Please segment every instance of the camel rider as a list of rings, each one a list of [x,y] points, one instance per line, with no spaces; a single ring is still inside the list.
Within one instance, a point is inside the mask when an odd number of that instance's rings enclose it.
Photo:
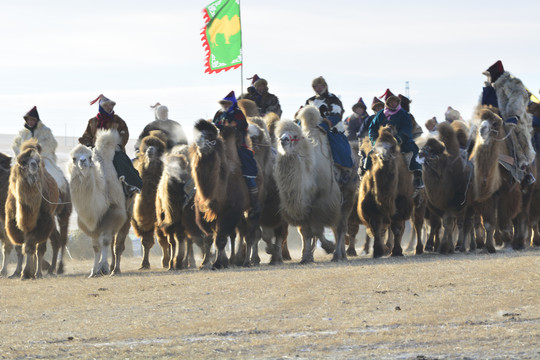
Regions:
[[[378,137],[379,127],[389,124],[394,126],[396,133],[395,137],[403,154],[408,161],[409,170],[413,172],[414,177],[413,184],[416,189],[424,188],[424,184],[422,178],[422,168],[416,159],[419,149],[412,137],[412,122],[409,115],[400,105],[400,99],[387,89],[381,98],[385,98],[385,108],[377,113],[369,127],[369,136],[373,145]],[[368,154],[365,164],[365,171],[371,166],[371,158]]]
[[[135,152],[138,153],[140,144],[143,138],[149,135],[151,131],[158,130],[162,131],[166,136],[167,140],[166,144],[167,146],[167,150],[171,150],[175,145],[184,144],[188,144],[187,138],[181,124],[176,121],[169,119],[169,111],[167,106],[161,105],[159,102],[150,107],[154,110],[155,120],[147,124],[139,136],[135,144]]]
[[[345,133],[349,142],[353,143],[358,144],[358,138],[362,138],[367,135],[367,126],[366,121],[369,117],[369,114],[367,112],[367,107],[361,96],[358,101],[352,107],[353,113],[348,117],[344,121],[345,129]]]
[[[90,102],[90,106],[99,101],[99,111],[97,115],[89,120],[85,132],[78,140],[80,144],[90,147],[95,146],[96,136],[98,129],[114,129],[118,131],[121,141],[114,155],[113,164],[124,189],[125,195],[129,197],[142,189],[142,181],[137,170],[134,167],[131,160],[125,152],[125,147],[129,139],[129,132],[126,124],[113,110],[116,103],[101,94],[94,100]]]
[[[255,74],[255,75],[247,80],[252,80],[251,85],[247,89],[247,94],[245,93],[240,96],[239,99],[248,99],[254,101],[257,105],[261,116],[263,116],[270,112],[275,112],[280,118],[282,112],[278,97],[276,95],[269,93],[268,82],[264,79]]]
[[[247,135],[248,125],[245,115],[238,107],[234,91],[231,92],[219,102],[223,109],[218,110],[213,119],[213,122],[220,131],[226,126],[230,126],[235,127],[241,137],[241,142],[238,148],[238,154],[241,164],[242,173],[247,185],[249,192],[251,208],[249,215],[250,218],[256,218],[260,215],[261,209],[259,202],[259,194],[256,180],[258,172],[257,164],[254,158],[252,150],[248,147],[246,139]]]
[[[68,189],[68,184],[61,169],[57,166],[57,157],[55,153],[58,144],[50,128],[47,127],[40,119],[36,106],[35,106],[23,116],[25,122],[24,127],[14,139],[12,145],[12,149],[15,156],[19,154],[22,143],[32,138],[36,138],[41,148],[40,156],[43,160],[46,169],[55,180],[61,190],[66,192]]]
[[[342,103],[338,97],[328,91],[328,85],[323,77],[319,76],[313,80],[312,87],[317,95],[311,97],[306,101],[306,105],[313,105],[317,107],[323,120],[319,125],[326,133],[330,146],[337,180],[339,185],[344,185],[350,181],[352,173],[353,163],[350,144],[344,133],[344,126],[342,121],[343,109]]]
[[[527,106],[530,100],[529,93],[523,84],[519,79],[512,76],[509,72],[505,71],[502,62],[499,60],[482,73],[487,76],[487,83],[492,86],[495,93],[495,97],[492,95],[488,98],[497,105],[501,117],[505,122],[506,131],[509,137],[514,159],[514,164],[510,164],[512,174],[519,181],[524,184],[531,184],[535,182],[535,178],[530,170],[535,160],[536,155],[532,143],[532,134],[533,128],[532,117],[527,111]],[[482,104],[494,105],[486,101],[486,87],[483,88]]]

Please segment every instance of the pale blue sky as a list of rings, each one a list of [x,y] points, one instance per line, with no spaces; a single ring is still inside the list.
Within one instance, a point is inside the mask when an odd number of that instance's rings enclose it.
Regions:
[[[383,2],[338,0],[330,1],[241,0],[245,79],[256,73],[268,80],[270,91],[280,98],[285,118],[290,118],[312,93],[311,80],[320,75],[326,77],[330,91],[341,97],[347,115],[360,95],[368,105],[388,87],[396,94],[405,94],[405,82],[409,81],[412,112],[421,125],[433,115],[442,120],[448,105],[458,109],[467,120],[478,99],[484,80],[483,71],[498,59],[502,60],[506,69],[519,78],[537,95],[540,87],[539,21],[540,1],[387,1]],[[154,115],[148,106],[158,101],[169,107],[171,118],[181,122],[187,134],[191,137],[193,122],[202,117],[210,119],[218,108],[217,101],[231,90],[240,91],[241,69],[210,75],[204,73],[204,53],[199,37],[203,24],[202,9],[211,2],[206,0],[174,1],[138,1],[128,0],[106,1],[3,1],[0,16],[0,118],[2,122],[0,133],[15,134],[23,125],[22,116],[36,104],[42,120],[56,135],[81,136],[89,118],[95,115],[98,108],[87,103],[101,93],[118,102],[115,111],[128,123],[132,137],[136,137]]]

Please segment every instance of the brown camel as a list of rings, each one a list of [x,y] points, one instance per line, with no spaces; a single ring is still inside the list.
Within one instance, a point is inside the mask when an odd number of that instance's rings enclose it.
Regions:
[[[6,222],[6,232],[13,244],[21,246],[26,260],[25,266],[21,275],[21,279],[42,278],[42,264],[46,241],[55,227],[55,213],[59,197],[58,187],[54,179],[45,169],[39,153],[39,146],[36,139],[33,138],[24,142],[21,147],[21,151],[17,158],[10,175],[8,194],[6,201]]]
[[[352,175],[349,181],[340,188],[333,172],[333,165],[327,136],[318,126],[322,120],[318,109],[313,106],[306,106],[298,114],[302,127],[289,120],[281,120],[276,127],[276,135],[279,139],[278,156],[275,168],[275,177],[279,192],[282,213],[288,223],[298,227],[303,241],[302,256],[301,263],[313,262],[314,243],[317,239],[323,239],[324,227],[332,228],[336,242],[333,261],[346,260],[345,243],[345,233],[347,229],[348,215],[354,205],[353,201],[358,179]]]
[[[245,212],[250,209],[250,203],[247,185],[242,175],[240,161],[237,148],[238,135],[234,127],[224,127],[220,133],[214,124],[205,120],[198,120],[195,125],[195,138],[190,150],[192,173],[196,188],[195,202],[196,214],[200,219],[200,213],[204,214],[204,221],[213,223],[214,240],[217,250],[216,259],[213,264],[213,268],[217,269],[228,267],[229,263],[225,250],[228,237],[236,236],[236,230]],[[256,217],[248,222],[247,241],[248,245],[243,265],[249,266],[256,231],[259,225],[259,221]],[[262,177],[260,173],[256,180],[259,187],[259,195],[262,196]],[[206,228],[201,218],[198,222],[201,229]]]
[[[178,145],[163,157],[164,167],[163,174],[157,188],[156,198],[157,236],[165,238],[169,245],[171,257],[169,269],[174,270],[196,266],[193,251],[193,242],[202,249],[203,259],[199,269],[207,269],[211,268],[210,255],[213,240],[211,235],[207,235],[197,226],[194,205],[195,186],[191,175],[191,168],[189,160],[189,149],[187,145]]]
[[[420,159],[423,159],[423,178],[425,185],[425,192],[431,216],[435,215],[443,219],[444,233],[437,252],[445,254],[454,252],[454,243],[452,236],[458,218],[464,216],[467,205],[467,195],[472,183],[473,169],[471,164],[462,156],[457,135],[450,123],[444,122],[437,126],[438,138],[429,138],[419,154]],[[460,232],[463,232],[463,228],[459,228]]]
[[[155,204],[157,187],[161,177],[163,169],[163,163],[161,158],[166,149],[166,143],[153,132],[151,134],[143,138],[139,147],[139,151],[135,160],[134,165],[141,177],[143,185],[140,193],[135,195],[133,211],[131,222],[132,227],[136,236],[140,238],[143,251],[143,258],[141,264],[140,269],[150,269],[149,257],[150,251],[154,244],[154,237],[156,230],[156,211]],[[170,260],[169,247],[168,242],[160,243],[163,250],[162,266],[168,269]]]
[[[494,232],[498,226],[504,241],[510,243],[513,236],[514,227],[512,221],[520,211],[522,207],[522,195],[520,184],[512,177],[511,172],[505,167],[512,161],[505,140],[507,135],[501,118],[488,107],[482,107],[475,113],[475,120],[479,125],[476,132],[475,144],[471,154],[471,158],[474,165],[473,186],[470,202],[476,211],[481,215],[486,234],[486,250],[491,253],[495,253]],[[472,216],[466,216],[465,225],[464,252],[468,247]]]
[[[414,192],[412,181],[412,175],[409,171],[399,147],[390,127],[385,126],[380,128],[377,140],[372,148],[370,142],[366,139],[362,145],[363,152],[367,154],[373,149],[372,157],[372,166],[363,176],[359,187],[358,213],[362,222],[367,228],[370,235],[374,238],[373,255],[377,259],[385,254],[383,237],[389,226],[394,236],[394,241],[391,256],[403,256],[401,241],[405,225],[405,221],[411,218],[413,203],[412,199]]]

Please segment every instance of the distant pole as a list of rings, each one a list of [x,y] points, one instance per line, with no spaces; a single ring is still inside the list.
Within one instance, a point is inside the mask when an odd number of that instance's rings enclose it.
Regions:
[[[405,90],[406,96],[409,100],[410,98],[410,92],[409,81],[406,81],[405,84]]]
[[[243,39],[242,32],[242,27],[241,23],[242,19],[241,12],[241,4],[240,0],[238,1],[239,7],[240,29],[240,34],[241,36],[240,41],[241,45],[240,47],[241,55],[241,59],[242,65],[240,66],[241,70],[241,88],[239,94],[240,97],[242,95],[243,87],[243,77],[244,79],[243,72],[244,63],[243,54],[243,42],[242,37]]]
[[[65,130],[64,141],[66,147],[67,145],[67,123],[65,123]]]

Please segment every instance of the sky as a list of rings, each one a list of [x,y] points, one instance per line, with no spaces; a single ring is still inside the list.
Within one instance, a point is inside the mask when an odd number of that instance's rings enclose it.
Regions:
[[[0,134],[15,134],[23,127],[23,115],[35,105],[44,124],[51,128],[56,136],[81,136],[88,122],[97,112],[97,106],[88,103],[102,93],[117,103],[114,111],[128,123],[131,138],[137,138],[145,125],[155,119],[150,106],[158,102],[169,107],[169,118],[179,121],[190,139],[194,122],[201,118],[212,118],[219,107],[217,102],[233,89],[238,94],[251,83],[245,79],[255,74],[268,81],[270,92],[278,96],[283,110],[282,118],[291,118],[313,93],[311,82],[315,77],[324,76],[330,91],[340,97],[347,116],[360,96],[369,107],[374,96],[381,96],[388,87],[395,94],[408,95],[412,101],[410,110],[421,125],[434,116],[442,121],[448,105],[460,111],[464,119],[469,119],[479,98],[485,78],[481,73],[497,60],[501,60],[506,70],[522,80],[536,96],[540,88],[540,20],[540,1],[403,1],[297,0],[241,0],[241,14],[243,45],[243,68],[215,74],[204,74],[204,52],[200,34],[204,24],[202,12],[211,0],[109,0],[105,1],[23,0],[14,1],[0,0],[2,4],[0,15]]]

